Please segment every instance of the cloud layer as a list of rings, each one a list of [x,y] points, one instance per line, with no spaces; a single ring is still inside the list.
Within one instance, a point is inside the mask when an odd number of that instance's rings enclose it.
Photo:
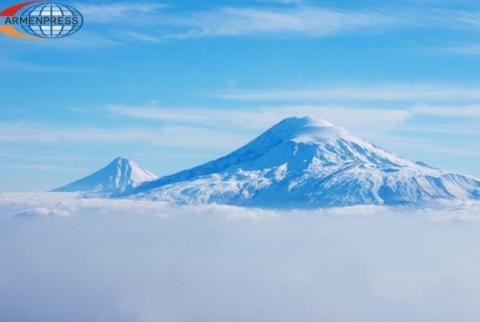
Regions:
[[[478,205],[463,207],[450,207],[414,212],[376,207],[359,207],[313,212],[276,213],[230,207],[171,207],[158,203],[122,200],[77,199],[67,194],[0,194],[0,320],[16,322],[33,320],[59,322],[80,320],[96,322],[115,321],[165,321],[180,322],[202,320],[213,322],[268,321],[352,321],[365,322],[402,321],[474,322],[479,312],[480,284],[476,278],[480,264],[478,247],[480,228],[476,218],[480,215]],[[428,219],[442,218],[440,223]]]
[[[57,216],[61,217],[80,216],[87,214],[99,214],[158,215],[162,217],[170,217],[183,214],[206,214],[230,218],[258,219],[281,216],[309,215],[330,216],[384,216],[413,214],[428,220],[439,221],[480,221],[480,202],[443,202],[423,207],[395,207],[363,205],[346,207],[309,210],[279,211],[221,205],[202,205],[182,206],[174,205],[164,202],[136,199],[121,199],[83,198],[79,195],[72,193],[33,192],[25,193],[5,193],[0,193],[0,214],[9,217],[40,217]]]

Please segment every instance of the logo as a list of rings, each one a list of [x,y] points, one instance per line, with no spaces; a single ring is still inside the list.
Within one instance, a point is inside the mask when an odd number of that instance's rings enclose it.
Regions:
[[[0,32],[13,37],[27,39],[34,39],[38,38],[49,39],[63,38],[75,34],[83,26],[83,17],[79,11],[71,6],[55,2],[47,1],[30,1],[28,2],[20,3],[12,6],[0,12],[0,19],[4,19],[0,24]]]

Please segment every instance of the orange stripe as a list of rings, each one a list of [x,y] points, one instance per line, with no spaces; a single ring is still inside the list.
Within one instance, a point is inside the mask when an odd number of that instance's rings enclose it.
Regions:
[[[12,26],[4,25],[5,26],[0,26],[0,33],[4,33],[10,36],[18,38],[27,39],[33,39],[35,38],[29,35],[18,31],[14,28]]]

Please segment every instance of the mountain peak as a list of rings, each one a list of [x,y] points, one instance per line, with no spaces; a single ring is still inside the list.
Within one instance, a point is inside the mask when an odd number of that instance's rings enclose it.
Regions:
[[[130,188],[134,188],[146,181],[153,180],[157,178],[154,174],[143,168],[133,161],[128,158],[120,156],[116,158],[103,168],[88,176],[56,189],[53,191],[62,192],[78,192],[101,193],[107,193],[122,192]]]
[[[302,133],[306,131],[310,131],[314,129],[324,129],[337,128],[333,124],[327,121],[322,119],[318,119],[307,116],[298,117],[294,116],[295,117],[289,117],[282,120],[270,128],[273,129],[282,130],[282,131],[293,134]]]
[[[397,156],[351,134],[346,130],[323,120],[319,120],[309,117],[289,117],[279,122],[250,142],[229,154],[217,159],[187,170],[149,182],[128,193],[158,200],[171,201],[178,203],[210,203],[281,208],[286,207],[308,207],[343,206],[361,204],[420,204],[442,199],[449,200],[480,199],[480,181],[456,174],[448,173]]]
[[[293,117],[288,117],[280,121],[278,124],[282,123],[291,125],[293,127],[301,128],[307,126],[327,127],[331,127],[335,126],[331,123],[323,119],[314,118],[309,116],[291,116]]]
[[[279,139],[288,141],[291,140],[297,142],[322,141],[333,140],[340,137],[352,138],[352,135],[346,130],[340,127],[338,127],[327,121],[322,119],[318,119],[307,116],[301,117],[289,117],[284,119],[272,127],[264,133],[266,136],[275,137]]]

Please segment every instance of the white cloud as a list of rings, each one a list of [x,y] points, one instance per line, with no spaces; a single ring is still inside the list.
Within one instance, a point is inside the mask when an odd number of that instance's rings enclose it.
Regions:
[[[409,112],[400,110],[359,109],[331,106],[297,105],[278,107],[268,107],[253,109],[222,109],[220,114],[218,110],[206,108],[171,108],[155,106],[131,106],[113,105],[108,108],[109,112],[120,116],[158,121],[156,126],[139,127],[108,128],[88,126],[57,126],[49,124],[22,121],[18,122],[0,122],[0,142],[13,142],[24,143],[28,142],[49,143],[100,143],[111,142],[122,143],[143,142],[165,147],[174,147],[211,150],[233,149],[239,147],[284,118],[292,116],[309,116],[330,121],[339,126],[345,127],[360,136],[375,135],[382,135],[404,121],[410,116]]]
[[[480,105],[443,105],[416,105],[411,110],[414,114],[436,116],[454,118],[463,118],[476,119],[480,118]]]
[[[76,173],[81,174],[86,172],[85,170],[79,167],[67,166],[61,166],[57,164],[53,165],[24,164],[21,165],[17,164],[11,164],[7,165],[3,164],[0,164],[0,169],[9,170],[21,170],[34,171],[47,172],[56,173],[60,172],[71,173]],[[36,158],[35,161],[39,161]]]
[[[121,199],[83,198],[74,193],[31,192],[29,193],[5,193],[0,192],[0,216],[6,213],[16,216],[68,216],[81,215],[85,213],[112,213],[132,215],[145,215],[158,213],[161,216],[168,217],[178,215],[185,213],[196,214],[207,214],[217,216],[252,218],[266,217],[277,215],[272,211],[260,209],[248,209],[239,207],[222,205],[186,206],[176,206],[163,202],[145,200]]]
[[[410,83],[412,84],[363,85],[343,85],[293,89],[242,90],[219,93],[215,97],[234,100],[253,101],[291,101],[312,100],[320,101],[325,100],[334,101],[393,101],[397,102],[428,101],[465,101],[480,100],[480,85],[442,84]]]
[[[86,40],[77,41],[65,40],[57,43],[61,44],[93,47],[108,46],[120,43],[135,42],[155,43],[171,40],[205,37],[276,35],[283,37],[325,37],[350,32],[371,32],[376,33],[408,28],[415,29],[461,30],[477,28],[479,13],[455,10],[419,10],[414,7],[401,8],[389,7],[370,8],[369,10],[345,9],[307,5],[298,0],[259,0],[265,3],[258,6],[216,7],[186,11],[176,10],[175,5],[170,6],[154,2],[123,2],[104,4],[91,4],[79,3],[75,5],[84,15],[87,22],[92,23],[94,32],[90,37],[94,41],[90,43]],[[108,28],[94,29],[104,24],[108,24]]]
[[[352,108],[339,106],[319,105],[292,105],[273,107],[263,107],[238,109],[222,109],[220,113],[217,109],[199,108],[172,108],[156,106],[131,106],[113,105],[109,107],[109,111],[115,114],[136,118],[150,119],[168,122],[176,122],[209,126],[222,126],[227,127],[234,131],[241,129],[249,129],[257,131],[263,131],[286,117],[295,116],[309,116],[321,119],[325,119],[337,125],[361,132],[375,132],[379,133],[389,130],[409,118],[410,112],[404,110],[394,109],[366,108]]]
[[[452,10],[449,11],[445,10],[436,10],[435,12],[437,13],[436,17],[439,22],[452,22],[451,26],[454,28],[461,28],[467,26],[476,27],[480,27],[480,12],[476,11]]]
[[[416,214],[430,220],[439,221],[480,221],[480,203],[472,201],[457,202],[447,201],[423,207],[393,207],[370,205],[363,205],[333,208],[322,208],[315,210],[288,210],[284,211],[211,204],[178,206],[166,202],[136,199],[108,199],[91,197],[83,198],[80,194],[72,193],[42,192],[28,192],[24,193],[0,192],[0,215],[20,216],[31,215],[47,216],[54,215],[67,216],[82,215],[86,213],[111,213],[133,215],[139,215],[158,214],[165,217],[169,217],[188,213],[231,217],[256,218],[279,216],[304,216],[317,215],[340,216],[375,216]]]
[[[377,33],[391,29],[405,28],[424,29],[428,28],[441,29],[469,29],[476,28],[479,24],[480,13],[457,10],[446,10],[432,9],[428,12],[411,7],[403,8],[387,7],[371,8],[367,10],[345,9],[303,5],[301,0],[266,0],[272,4],[293,5],[282,7],[275,6],[263,7],[246,6],[230,7],[215,7],[211,9],[182,12],[175,12],[169,11],[166,5],[155,3],[132,3],[128,2],[112,4],[96,5],[79,5],[79,7],[91,21],[102,23],[107,23],[115,21],[121,21],[127,24],[133,24],[137,27],[143,25],[153,25],[165,28],[163,32],[141,32],[150,37],[158,39],[177,39],[197,37],[258,35],[259,34],[280,34],[284,36],[299,35],[310,37],[322,37],[350,31],[365,31],[372,30]]]
[[[91,41],[79,35],[76,40],[68,39],[58,42],[60,46],[77,47],[99,47],[115,45],[132,41],[141,42],[162,42],[167,40],[184,39],[202,37],[255,35],[262,34],[280,34],[284,36],[297,35],[312,37],[322,37],[344,32],[368,29],[380,30],[403,22],[393,14],[373,11],[337,10],[311,6],[296,6],[301,3],[297,0],[274,0],[273,6],[259,9],[255,7],[217,7],[207,10],[184,11],[172,10],[166,4],[151,2],[124,2],[104,4],[92,4],[78,3],[74,6],[83,13],[86,22],[92,24],[89,37]],[[274,4],[296,5],[278,8]],[[96,29],[108,24],[108,28]]]
[[[354,11],[334,10],[316,7],[302,7],[287,9],[270,9],[238,8],[230,7],[206,11],[193,12],[182,15],[168,17],[167,24],[176,25],[191,28],[186,32],[173,34],[168,38],[183,38],[213,36],[223,36],[256,35],[260,33],[268,33],[301,34],[311,36],[325,36],[341,32],[358,29],[386,27],[398,23],[397,18],[388,14],[373,12]]]
[[[164,41],[162,38],[151,34],[139,32],[131,31],[133,30],[127,30],[129,31],[125,31],[119,32],[119,36],[123,38],[127,38],[134,41],[149,43],[156,43]]]
[[[305,0],[256,0],[257,2],[262,3],[269,3],[285,5],[296,5],[300,4],[305,3]]]
[[[434,46],[431,48],[427,48],[427,52],[442,53],[458,55],[475,56],[480,55],[480,45],[477,41],[473,43],[465,43],[451,44],[447,44],[439,46]]]
[[[89,4],[81,3],[74,5],[82,14],[88,22],[109,23],[113,21],[123,21],[128,23],[129,18],[137,22],[137,18],[144,18],[151,17],[160,10],[166,8],[165,4],[150,2],[115,2],[117,3],[99,4]]]
[[[188,27],[188,31],[181,33],[173,33],[169,38],[184,38],[214,36],[233,36],[267,34],[298,35],[310,37],[322,37],[345,32],[373,30],[375,33],[408,28],[415,29],[434,29],[439,30],[452,29],[456,30],[469,29],[476,29],[480,23],[480,13],[457,10],[447,10],[431,9],[427,11],[410,6],[399,8],[393,6],[373,8],[367,10],[343,9],[327,7],[301,5],[298,0],[272,1],[277,4],[289,4],[294,6],[281,8],[275,7],[266,8],[244,7],[230,7],[218,8],[207,11],[200,11],[192,12],[181,15],[166,15],[164,19],[165,25]]]
[[[206,128],[182,126],[166,126],[155,128],[106,128],[66,126],[58,126],[28,122],[4,122],[0,124],[0,142],[24,142],[59,143],[63,142],[72,143],[99,142],[146,142],[160,146],[173,147],[180,147],[197,149],[200,147],[207,149],[212,146],[214,149],[223,148],[230,148],[243,142],[241,135],[233,135],[227,131],[211,130]]]

